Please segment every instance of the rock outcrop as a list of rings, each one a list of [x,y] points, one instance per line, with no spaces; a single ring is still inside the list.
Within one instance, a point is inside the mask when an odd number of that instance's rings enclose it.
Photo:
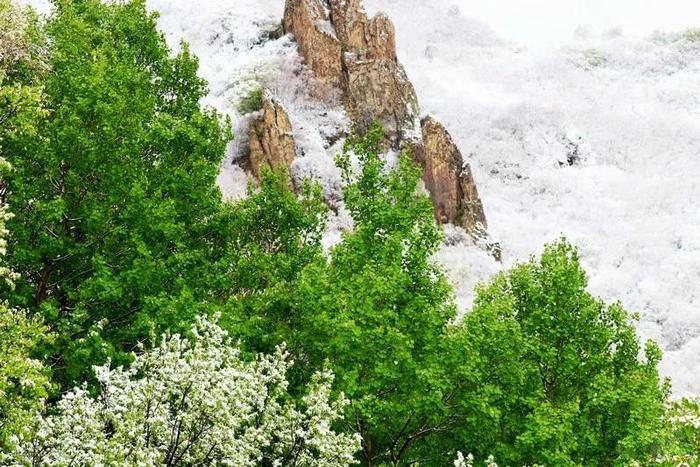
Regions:
[[[397,59],[394,25],[383,13],[369,19],[359,0],[287,0],[283,24],[286,32],[294,35],[301,55],[316,77],[340,90],[345,108],[357,131],[362,132],[376,119],[382,123],[390,145],[396,148],[411,148],[415,158],[425,169],[423,178],[434,204],[438,222],[459,225],[473,234],[483,235],[487,224],[482,204],[469,166],[464,164],[462,155],[443,125],[430,116],[419,122],[419,107],[415,89]]]
[[[249,139],[250,151],[247,165],[250,172],[256,180],[260,181],[261,171],[264,166],[275,168],[282,166],[289,167],[295,158],[296,152],[292,125],[288,115],[283,106],[266,91],[263,95],[260,116],[251,122],[249,130]]]
[[[318,0],[287,0],[285,7],[283,23],[284,31],[293,34],[299,47],[299,51],[309,67],[317,78],[334,86],[343,87],[342,46],[330,21],[328,9]]]
[[[341,91],[344,105],[358,132],[365,131],[375,119],[381,122],[391,143],[397,146],[406,133],[415,133],[419,113],[416,93],[403,68],[398,62],[396,56],[395,30],[390,20],[383,14],[370,19],[364,11],[359,0],[288,0],[285,7],[284,30],[293,34],[298,45],[300,53],[317,78],[326,83],[338,87]]]
[[[469,165],[465,165],[460,151],[443,125],[432,117],[428,116],[421,121],[423,140],[423,158],[422,163],[424,167],[423,180],[426,188],[429,192],[434,205],[436,218],[440,223],[451,223],[463,227],[468,231],[473,231],[478,228],[486,229],[487,223],[481,201]]]

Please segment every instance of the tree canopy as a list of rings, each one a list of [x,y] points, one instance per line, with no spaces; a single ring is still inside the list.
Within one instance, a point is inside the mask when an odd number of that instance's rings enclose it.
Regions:
[[[55,10],[45,23],[29,9],[0,0],[0,349],[0,462],[24,465],[285,465],[294,466],[393,465],[474,465],[474,459],[487,459],[487,465],[605,466],[697,463],[700,446],[700,411],[696,398],[672,402],[669,382],[659,376],[660,349],[653,342],[641,343],[634,326],[635,316],[618,303],[607,303],[591,295],[576,248],[563,239],[546,246],[541,255],[512,267],[477,288],[475,302],[460,321],[452,286],[434,258],[443,241],[428,198],[420,187],[421,170],[406,151],[389,164],[379,125],[349,139],[336,162],[343,175],[343,205],[354,224],[332,248],[323,247],[329,212],[319,187],[309,180],[293,188],[286,170],[263,170],[259,184],[251,184],[246,199],[224,202],[215,180],[231,135],[227,120],[199,103],[208,90],[185,43],[173,54],[143,1],[54,0]]]
[[[185,47],[173,57],[156,27],[156,15],[147,13],[144,1],[104,3],[98,0],[59,0],[46,28],[52,46],[47,65],[51,71],[43,82],[43,106],[47,112],[36,124],[36,132],[18,132],[3,145],[15,168],[8,178],[13,218],[10,258],[21,278],[13,301],[16,305],[38,309],[56,336],[52,365],[62,381],[75,382],[86,375],[89,364],[116,357],[179,322],[189,323],[200,310],[197,304],[207,300],[208,222],[216,213],[222,199],[215,180],[228,136],[226,126],[215,112],[200,108],[199,101],[206,91],[205,83],[197,76],[197,61]]]

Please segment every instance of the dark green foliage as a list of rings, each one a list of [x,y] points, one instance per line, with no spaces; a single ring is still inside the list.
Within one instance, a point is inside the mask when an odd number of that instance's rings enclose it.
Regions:
[[[459,372],[464,386],[460,400],[465,419],[456,439],[479,455],[494,454],[500,462],[516,465],[538,463],[549,465],[616,465],[635,459],[645,462],[662,453],[668,440],[663,422],[668,387],[659,378],[656,368],[662,354],[654,344],[647,343],[644,362],[639,360],[640,346],[629,314],[618,304],[607,305],[586,292],[587,278],[579,263],[576,250],[563,240],[545,248],[541,258],[518,266],[479,290],[473,311],[453,334],[454,345],[463,349],[463,365]]]
[[[17,304],[41,311],[46,321],[57,334],[54,365],[63,382],[72,382],[89,371],[89,365],[113,357],[166,328],[186,325],[200,310],[198,304],[207,298],[208,222],[222,204],[215,180],[228,135],[216,113],[200,110],[199,101],[205,92],[205,83],[196,76],[197,62],[186,47],[172,59],[163,39],[142,0],[104,4],[97,0],[60,0],[47,28],[51,40],[50,73],[45,82],[45,106],[50,114],[38,124],[38,135],[17,138],[5,147],[16,169],[8,179],[15,218],[9,227],[13,230],[12,261],[24,279],[18,285]]]

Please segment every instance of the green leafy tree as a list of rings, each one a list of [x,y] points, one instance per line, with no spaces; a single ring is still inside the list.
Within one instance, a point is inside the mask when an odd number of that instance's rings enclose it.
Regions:
[[[472,449],[475,455],[485,456],[492,453],[502,462],[516,465],[538,463],[549,465],[618,465],[635,459],[646,462],[663,453],[669,439],[664,419],[669,383],[660,380],[657,368],[662,353],[654,343],[648,343],[640,361],[640,345],[629,314],[617,303],[609,305],[587,293],[587,279],[574,248],[563,240],[546,247],[541,258],[518,266],[479,289],[474,308],[460,327],[452,331],[451,344],[460,350],[462,365],[455,365],[462,389],[460,393],[462,424],[456,433],[461,444]]]
[[[266,270],[268,264],[302,265],[304,269],[293,267],[294,287],[286,290],[270,284],[267,288],[288,296],[279,312],[269,312],[269,306],[260,306],[272,295],[260,293],[261,300],[244,312],[244,341],[263,348],[286,340],[297,364],[290,380],[296,384],[306,381],[313,372],[328,365],[336,375],[336,390],[346,393],[351,402],[346,411],[346,430],[360,433],[363,439],[362,458],[366,464],[403,463],[420,459],[420,448],[431,436],[449,428],[454,421],[449,413],[445,369],[441,362],[445,325],[455,314],[451,288],[440,270],[429,260],[440,244],[441,234],[434,221],[430,199],[417,192],[420,170],[413,165],[408,154],[404,154],[395,168],[388,168],[381,155],[382,128],[374,127],[367,137],[350,141],[338,161],[347,183],[343,199],[356,225],[332,251],[329,258],[320,257],[317,244],[318,212],[313,209],[303,211],[308,215],[284,218],[285,225],[291,225],[293,248],[283,248],[285,254],[269,264],[266,254],[270,249],[255,253]],[[264,186],[259,198],[251,199],[250,212],[264,226],[279,222],[278,214],[296,206],[284,192],[287,188],[278,183],[276,191]],[[270,232],[275,242],[264,241],[263,245],[285,245],[290,243],[277,240],[279,234],[266,227],[254,238],[267,238]],[[354,159],[359,160],[359,173],[354,171]],[[314,240],[299,250],[308,237]],[[231,312],[234,318],[241,315],[240,310]]]
[[[401,465],[422,460],[422,449],[431,437],[449,429],[454,421],[448,409],[451,395],[442,355],[445,326],[455,315],[452,291],[441,270],[432,263],[431,257],[441,242],[441,233],[434,221],[431,201],[417,190],[421,172],[412,162],[409,154],[403,154],[395,167],[388,167],[381,153],[382,129],[376,125],[364,138],[351,140],[338,160],[347,184],[344,193],[345,204],[354,221],[354,230],[343,235],[341,243],[333,248],[328,262],[313,264],[306,268],[297,299],[299,314],[295,331],[288,339],[306,355],[309,372],[328,364],[336,375],[336,388],[352,400],[346,412],[349,430],[360,432],[363,439],[361,460],[368,465],[381,464]],[[355,159],[359,164],[359,170],[355,170]]]
[[[218,211],[222,199],[215,180],[229,134],[219,116],[198,106],[207,87],[197,76],[197,62],[185,45],[177,56],[171,56],[162,35],[156,29],[156,16],[147,12],[144,0],[104,3],[98,0],[55,0],[56,11],[47,26],[51,47],[49,65],[51,70],[44,82],[46,116],[38,122],[36,134],[21,131],[3,145],[16,169],[8,179],[16,218],[12,220],[13,240],[11,259],[21,276],[15,303],[40,312],[56,335],[52,363],[62,383],[76,381],[89,374],[90,364],[103,362],[106,357],[128,358],[128,350],[164,329],[187,325],[210,298],[208,263],[212,262],[209,221]]]
[[[38,319],[29,315],[23,310],[11,308],[4,297],[0,303],[0,463],[4,460],[3,453],[11,449],[17,436],[23,433],[33,418],[35,412],[42,408],[50,386],[47,371],[41,361],[35,355],[38,345],[44,343],[47,338],[46,329]],[[0,278],[3,294],[14,291],[14,284],[18,276],[5,264],[6,238],[9,233],[4,225],[11,216],[4,204],[0,208]],[[5,170],[10,170],[9,166],[0,156],[0,164],[4,165]]]
[[[667,415],[673,437],[673,444],[668,448],[666,453],[658,463],[663,466],[674,467],[686,465],[696,465],[700,464],[700,400],[696,397],[689,397],[675,401],[671,403]]]
[[[0,0],[0,157],[6,157],[4,146],[9,145],[18,134],[35,137],[39,120],[44,114],[42,103],[42,83],[47,71],[45,34],[34,12],[30,8],[21,7],[10,0]],[[3,200],[6,190],[3,181]]]
[[[283,169],[277,171],[263,170],[259,188],[250,186],[247,199],[226,207],[221,217],[221,249],[226,252],[220,262],[218,277],[226,282],[220,287],[230,299],[222,322],[234,334],[242,336],[247,348],[259,352],[271,353],[278,344],[286,343],[295,360],[305,360],[294,336],[303,329],[306,310],[299,306],[298,290],[303,270],[315,264],[325,264],[325,258],[321,244],[321,238],[326,226],[327,210],[318,185],[303,183],[297,196],[290,188],[289,174]]]
[[[18,276],[5,261],[9,232],[5,225],[12,217],[6,205],[5,175],[13,169],[5,158],[5,144],[20,132],[36,135],[36,124],[43,114],[41,103],[41,81],[46,70],[44,59],[44,37],[39,23],[31,10],[21,7],[7,0],[0,0],[0,185],[2,193],[0,200],[0,288],[2,295],[0,302],[0,461],[4,462],[3,453],[11,448],[17,435],[23,432],[36,411],[41,409],[49,388],[49,381],[44,367],[34,354],[37,346],[46,338],[45,329],[39,321],[22,310],[10,307],[7,302],[8,293],[12,293]]]
[[[35,412],[42,409],[50,387],[47,372],[41,361],[34,357],[35,348],[46,339],[46,329],[37,319],[28,316],[26,312],[8,307],[6,303],[0,303],[0,345],[2,349],[2,358],[0,358],[0,462],[4,461],[2,452],[7,452],[15,442],[15,438],[24,432],[33,418]]]

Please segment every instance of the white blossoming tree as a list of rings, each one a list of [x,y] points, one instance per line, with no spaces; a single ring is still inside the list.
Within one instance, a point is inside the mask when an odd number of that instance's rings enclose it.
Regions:
[[[148,466],[158,465],[307,466],[339,466],[352,464],[361,441],[358,436],[335,433],[331,425],[341,418],[346,399],[331,400],[332,375],[328,372],[315,374],[300,407],[288,400],[286,374],[291,364],[284,349],[247,363],[223,330],[211,321],[200,319],[193,329],[193,337],[188,339],[178,335],[166,336],[158,347],[137,356],[129,369],[113,368],[108,365],[95,368],[95,374],[102,387],[99,397],[92,397],[86,388],[78,388],[66,394],[58,404],[56,414],[39,417],[34,434],[19,442],[13,461],[26,465],[125,465]]]

